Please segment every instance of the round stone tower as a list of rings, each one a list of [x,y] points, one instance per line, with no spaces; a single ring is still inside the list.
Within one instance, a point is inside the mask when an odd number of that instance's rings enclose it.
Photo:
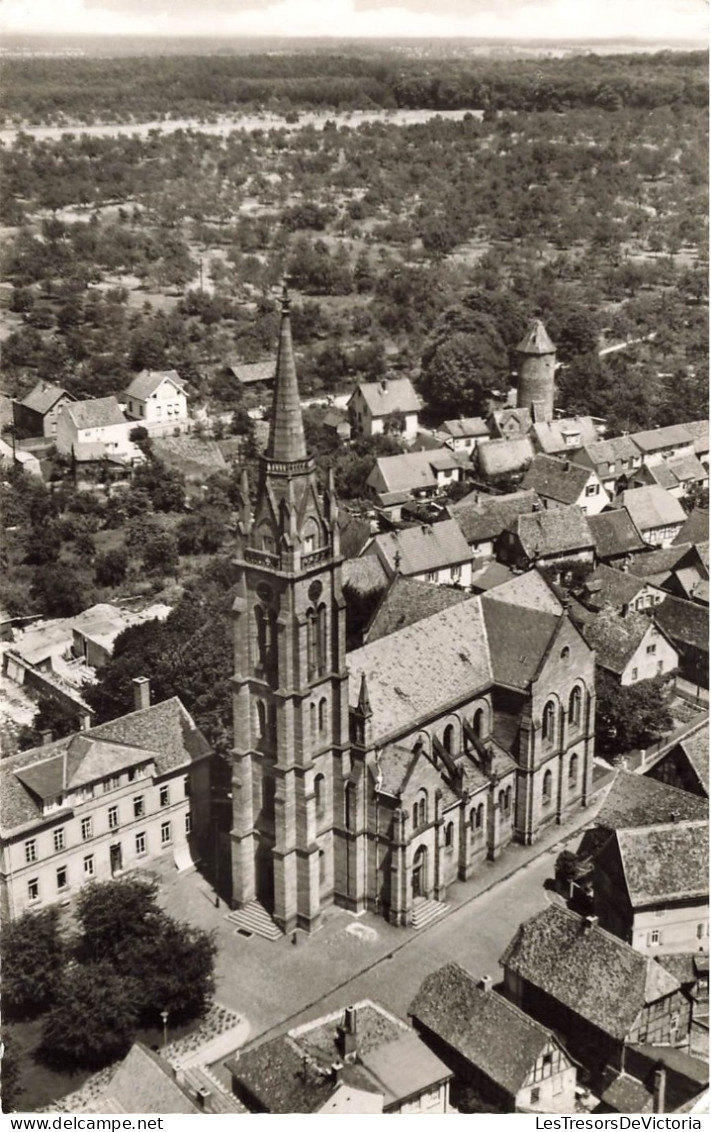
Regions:
[[[556,349],[540,319],[534,319],[523,339],[517,347],[518,360],[518,385],[517,408],[529,408],[533,422],[546,422],[552,420],[554,402]]]

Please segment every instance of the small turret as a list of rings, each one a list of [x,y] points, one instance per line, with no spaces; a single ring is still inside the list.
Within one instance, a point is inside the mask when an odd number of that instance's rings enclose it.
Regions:
[[[549,336],[541,319],[534,319],[526,334],[515,350],[519,356],[517,408],[528,408],[535,423],[550,421],[553,417],[553,412],[555,389],[555,372],[556,348]]]

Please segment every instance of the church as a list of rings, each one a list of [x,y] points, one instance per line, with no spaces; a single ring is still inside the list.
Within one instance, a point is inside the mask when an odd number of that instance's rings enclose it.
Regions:
[[[289,300],[285,289],[267,450],[260,463],[256,506],[252,510],[245,476],[237,550],[238,590],[233,609],[234,637],[231,869],[232,903],[237,909],[259,900],[282,931],[319,929],[324,910],[335,903],[355,912],[369,909],[397,925],[411,924],[425,904],[443,901],[451,884],[474,875],[484,860],[496,858],[512,840],[530,844],[546,825],[588,802],[592,784],[595,709],[594,654],[542,578],[535,573],[520,576],[488,595],[465,597],[457,604],[435,612],[347,653],[336,496],[332,477],[322,486],[306,447],[290,328]]]

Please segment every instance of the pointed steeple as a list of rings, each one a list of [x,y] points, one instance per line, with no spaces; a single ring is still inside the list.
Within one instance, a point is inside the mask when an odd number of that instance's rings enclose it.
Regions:
[[[549,336],[542,320],[538,318],[533,318],[524,337],[516,348],[517,353],[538,356],[556,353],[556,348]]]
[[[372,711],[370,703],[366,675],[364,670],[361,675],[361,680],[357,708],[360,715],[366,718],[372,716]]]
[[[290,301],[285,277],[282,296],[282,312],[277,361],[274,396],[270,420],[269,438],[266,453],[267,459],[287,463],[305,460],[307,456],[290,325]]]

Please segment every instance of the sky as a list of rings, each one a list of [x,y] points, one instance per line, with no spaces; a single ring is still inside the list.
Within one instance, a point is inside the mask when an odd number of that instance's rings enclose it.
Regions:
[[[521,40],[532,38],[611,38],[634,37],[673,40],[707,37],[709,13],[707,0],[0,0],[0,33],[190,36],[295,36],[454,37],[465,36]]]

